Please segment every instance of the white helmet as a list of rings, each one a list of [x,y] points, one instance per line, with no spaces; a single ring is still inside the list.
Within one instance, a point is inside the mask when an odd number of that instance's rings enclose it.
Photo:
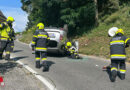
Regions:
[[[115,36],[115,35],[118,30],[118,28],[117,27],[113,27],[108,30],[108,35],[112,37]]]

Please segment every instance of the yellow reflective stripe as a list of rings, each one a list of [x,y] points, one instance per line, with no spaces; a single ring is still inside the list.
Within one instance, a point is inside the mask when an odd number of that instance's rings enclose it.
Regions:
[[[124,41],[122,40],[118,40],[116,41],[109,42],[112,43],[110,44],[119,42],[124,43]]]
[[[8,40],[8,38],[1,38],[1,40]]]
[[[40,60],[40,58],[38,57],[34,58],[37,60]]]
[[[47,37],[47,35],[38,35],[38,37]]]
[[[48,48],[40,48],[36,47],[36,49],[48,50],[46,49]]]
[[[10,54],[9,50],[8,52],[7,50],[6,54]]]
[[[113,67],[112,66],[111,71],[116,70],[117,72],[117,68],[116,67]]]
[[[32,36],[37,38],[37,36],[35,35]]]
[[[13,48],[15,46],[10,46]]]
[[[2,28],[2,25],[0,23],[0,28]]]
[[[37,42],[32,41],[32,44],[35,44]]]
[[[119,56],[120,57],[126,57],[126,55],[114,54],[115,55],[111,55],[111,57]]]
[[[49,39],[50,39],[50,37],[46,38]]]
[[[127,38],[125,41],[125,45],[127,42],[130,38]]]
[[[120,69],[120,72],[126,72],[126,70]]]
[[[47,58],[42,58],[42,60],[47,60]]]

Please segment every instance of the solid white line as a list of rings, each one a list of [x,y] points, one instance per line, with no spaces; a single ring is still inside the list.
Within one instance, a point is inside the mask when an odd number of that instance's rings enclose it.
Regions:
[[[40,75],[34,70],[28,66],[24,64],[20,61],[15,61],[18,63],[28,70],[29,71],[38,79],[50,89],[48,90],[57,90],[52,84],[43,77]]]

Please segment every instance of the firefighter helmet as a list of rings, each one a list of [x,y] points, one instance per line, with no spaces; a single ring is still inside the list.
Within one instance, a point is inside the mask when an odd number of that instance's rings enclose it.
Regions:
[[[67,47],[71,47],[72,46],[71,42],[67,42],[66,46],[67,44]]]
[[[124,33],[123,29],[118,29],[116,33],[116,34],[120,33],[124,34]]]
[[[37,25],[38,29],[44,29],[44,24],[42,23],[38,23]]]
[[[10,22],[14,22],[14,18],[10,16],[7,18],[7,23],[9,21]]]

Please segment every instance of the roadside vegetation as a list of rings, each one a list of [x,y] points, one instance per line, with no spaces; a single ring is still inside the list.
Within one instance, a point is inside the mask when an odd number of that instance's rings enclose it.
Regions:
[[[28,15],[29,20],[28,24],[26,28],[26,31],[24,31],[22,36],[19,40],[26,43],[30,43],[32,39],[32,35],[33,33],[36,29],[36,23],[41,22],[45,23],[45,26],[50,26],[48,25],[59,27],[63,27],[63,24],[68,24],[68,28],[69,30],[68,34],[73,36],[73,38],[78,40],[80,45],[79,44],[80,47],[79,52],[88,55],[101,56],[99,57],[109,58],[109,42],[111,38],[109,37],[108,36],[108,30],[112,27],[116,27],[124,29],[125,35],[130,38],[130,6],[130,1],[124,0],[92,0],[94,1],[88,0],[71,0],[74,2],[72,2],[68,0],[54,0],[56,1],[50,0],[25,0],[21,0],[23,4],[22,9],[28,13],[29,13],[29,17]],[[127,49],[128,60],[130,60],[130,48]],[[57,12],[55,13],[53,8],[56,4],[58,6],[54,7],[57,8]],[[32,5],[33,9],[30,9],[29,5]],[[48,8],[48,11],[44,11],[45,8]],[[36,3],[40,3],[40,4],[35,6]],[[41,6],[45,4],[46,3],[48,3],[44,6]],[[52,17],[52,15],[54,16],[56,17]],[[51,19],[47,18],[51,17]],[[55,15],[60,14],[57,16]],[[78,3],[81,2],[80,4]],[[70,6],[67,5],[69,4]]]
[[[101,23],[98,27],[94,28],[89,32],[87,33],[85,33],[81,36],[76,38],[78,39],[80,44],[80,48],[79,52],[84,54],[91,55],[99,56],[107,58],[109,58],[109,42],[111,38],[112,37],[108,37],[108,31],[111,27],[115,27],[122,28],[124,31],[126,36],[129,37],[130,37],[130,7],[126,7],[128,6],[121,8],[120,10],[106,17],[109,17],[105,19],[104,22]],[[130,47],[126,49],[127,51],[127,55],[129,62],[130,60]],[[103,19],[105,17],[104,15]]]

